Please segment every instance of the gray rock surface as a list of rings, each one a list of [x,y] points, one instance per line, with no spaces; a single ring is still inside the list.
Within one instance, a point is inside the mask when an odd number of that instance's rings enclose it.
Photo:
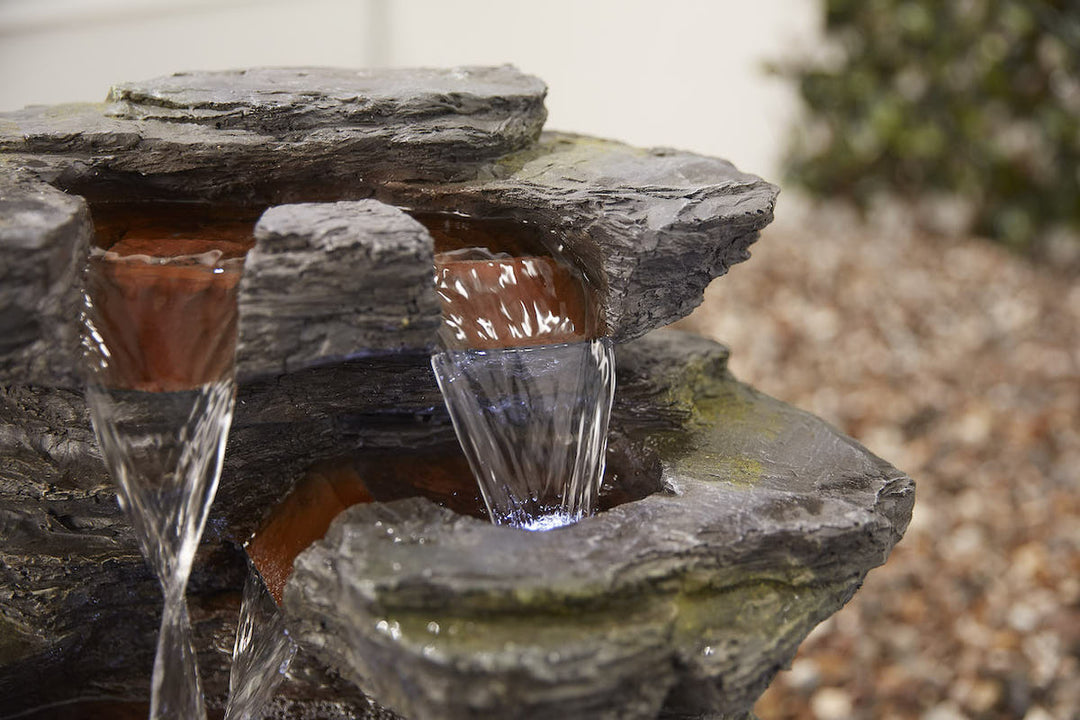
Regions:
[[[387,203],[425,211],[445,211],[519,219],[538,225],[575,257],[601,294],[609,333],[621,343],[690,313],[709,281],[748,256],[747,248],[771,219],[777,189],[759,178],[738,171],[725,161],[672,150],[644,150],[609,141],[550,132],[531,145],[544,119],[542,82],[503,67],[361,73],[321,69],[267,70],[185,74],[114,87],[112,104],[36,107],[0,115],[0,175],[34,177],[93,200],[188,199],[259,205],[296,201],[361,199],[374,194]],[[303,366],[306,361],[290,343],[277,347],[272,336],[257,337],[250,323],[241,346],[241,372]],[[30,377],[12,367],[8,382],[62,384],[74,376],[61,354],[52,355],[59,365]],[[419,345],[419,329],[386,326],[388,334],[368,338],[376,348]],[[418,252],[411,267],[405,254],[392,259],[407,286],[428,256]],[[32,339],[34,327],[53,326],[33,313],[20,321],[20,337]],[[310,307],[309,326],[333,309]],[[258,305],[241,295],[241,303],[250,309]]]
[[[758,395],[722,374],[723,355],[716,346],[681,336],[676,344],[687,353],[683,371],[671,342],[649,338],[620,348],[620,388],[613,413],[612,434],[627,451],[619,473],[639,472],[682,492],[621,506],[570,530],[538,537],[529,563],[518,563],[518,576],[551,574],[558,558],[574,560],[558,572],[579,573],[585,560],[608,563],[601,550],[626,556],[574,587],[582,619],[605,617],[611,602],[588,593],[616,587],[629,598],[656,590],[655,605],[671,611],[673,597],[715,625],[686,625],[683,654],[629,645],[621,658],[628,664],[668,653],[656,663],[664,670],[638,698],[639,707],[650,706],[675,679],[674,666],[696,668],[681,678],[681,706],[669,693],[668,707],[734,706],[749,701],[812,625],[843,603],[867,568],[880,562],[903,526],[911,504],[908,481],[812,417]],[[59,698],[146,697],[161,592],[138,551],[95,446],[81,393],[58,389],[6,387],[0,393],[0,569],[0,695],[12,709],[27,709]],[[367,358],[242,384],[221,484],[188,591],[207,691],[219,700],[226,683],[227,656],[244,569],[237,546],[307,467],[318,461],[369,448],[422,448],[454,439],[423,354]],[[566,599],[529,581],[522,591],[501,575],[522,541],[514,531],[505,532],[417,503],[417,519],[452,528],[450,548],[465,549],[459,542],[488,542],[494,530],[506,552],[473,560],[492,591],[458,599],[466,623],[502,607],[518,614],[524,639],[532,623],[557,622],[548,612]],[[300,666],[278,700],[281,718],[337,704],[350,709],[328,717],[348,717],[366,702],[342,683],[320,673],[326,649],[316,664]],[[765,450],[789,461],[760,467],[739,454],[757,431],[765,432]],[[468,560],[440,557],[438,583],[463,591],[448,578]],[[798,448],[791,435],[832,453],[791,457],[769,448]],[[597,534],[574,552],[557,537],[588,528]],[[685,645],[696,634],[714,649],[712,666]],[[702,547],[682,557],[690,571],[664,553],[697,540]],[[503,620],[478,632],[512,632],[513,615],[498,615]],[[722,699],[715,699],[715,672],[730,673]],[[713,518],[697,531],[674,515]],[[724,623],[746,644],[725,646]],[[389,505],[377,512],[401,516],[403,506]],[[735,435],[713,425],[718,412]],[[374,573],[371,588],[395,577]],[[708,588],[727,588],[706,603]],[[627,616],[647,617],[640,605]],[[385,562],[398,561],[391,547]],[[60,686],[41,678],[63,678]],[[393,643],[380,651],[402,650]]]
[[[76,322],[81,306],[81,273],[92,231],[85,202],[80,198],[68,195],[37,180],[28,173],[12,169],[0,160],[0,384],[13,382],[75,385],[77,378],[71,358],[76,357],[79,337]]]
[[[348,70],[325,68],[298,68],[186,73],[114,87],[108,96],[112,103],[34,107],[0,115],[0,152],[64,158],[49,169],[60,185],[75,192],[194,198],[228,197],[281,202],[304,196],[362,197],[374,184],[390,179],[448,181],[472,178],[485,163],[533,143],[546,117],[543,101],[547,89],[541,81],[509,66],[442,69]]]
[[[280,375],[294,370],[365,354],[407,350],[425,352],[433,347],[441,316],[432,280],[432,242],[422,225],[401,211],[374,200],[297,204],[273,207],[264,213],[255,227],[256,245],[247,255],[239,293],[240,324],[237,358],[239,376]]]
[[[623,342],[690,312],[708,281],[742,259],[771,215],[777,188],[718,159],[554,133],[536,139],[544,119],[542,82],[507,67],[360,73],[320,69],[197,73],[117,86],[109,103],[40,107],[0,115],[0,538],[0,716],[74,698],[146,698],[161,600],[159,587],[139,554],[95,446],[84,402],[76,387],[78,277],[90,232],[84,201],[194,199],[255,206],[368,198],[415,209],[514,218],[539,225],[576,258],[605,300],[609,332]],[[724,375],[722,351],[688,339],[648,338],[621,349],[621,386],[611,426],[621,472],[647,488],[666,482],[670,492],[617,508],[566,531],[528,537],[468,520],[415,500],[362,511],[439,540],[414,555],[401,555],[403,573],[356,553],[350,543],[371,530],[362,522],[342,525],[335,538],[343,563],[373,574],[349,587],[363,603],[325,609],[328,578],[309,565],[313,596],[293,601],[316,659],[298,664],[274,711],[280,717],[388,717],[354,689],[357,680],[402,707],[401,690],[317,630],[315,620],[387,619],[386,629],[353,638],[377,657],[390,657],[430,685],[407,696],[406,710],[497,708],[512,686],[522,690],[521,708],[562,713],[704,715],[706,708],[740,714],[809,628],[847,599],[869,567],[883,560],[910,513],[910,481],[811,417],[762,397]],[[434,328],[430,238],[398,211],[371,203],[278,207],[268,212],[241,288],[240,389],[224,474],[188,591],[207,692],[219,702],[244,568],[238,545],[313,463],[368,450],[437,448],[454,437],[424,351]],[[379,535],[366,538],[396,559],[403,545]],[[504,540],[488,566],[468,553]],[[427,552],[446,553],[427,577],[417,563]],[[437,616],[443,631],[429,643],[427,623]],[[344,670],[345,680],[323,670],[327,657]],[[396,351],[341,361],[358,350]]]
[[[0,386],[0,611],[0,717],[61,701],[115,699],[147,700],[162,598],[159,584],[140,554],[130,525],[116,503],[114,486],[100,458],[81,391],[55,388]],[[447,418],[430,418],[438,393],[424,354],[367,359],[242,385],[222,479],[187,591],[205,689],[211,701],[220,703],[227,688],[229,661],[245,568],[240,545],[311,464],[365,447],[441,442],[454,437]],[[363,718],[369,703],[352,686],[324,673],[322,662],[304,662],[296,666],[277,703],[277,718]],[[398,404],[404,396],[419,404]],[[375,708],[370,717],[386,717]],[[418,390],[427,384],[429,396]]]
[[[543,104],[547,86],[537,77],[522,74],[510,65],[493,67],[348,69],[340,68],[259,68],[225,71],[183,72],[150,80],[117,84],[110,90],[108,115],[131,120],[160,120],[200,124],[221,128],[237,128],[288,139],[315,129],[329,129],[337,133],[353,128],[379,128],[390,144],[415,142],[422,145],[463,146],[470,156],[487,151],[498,157],[509,147],[527,145],[534,140],[546,115]]]
[[[591,281],[601,288],[609,334],[621,343],[685,316],[700,303],[705,286],[734,264],[749,259],[748,247],[771,220],[778,188],[753,175],[741,173],[727,161],[669,149],[642,149],[612,141],[559,133],[545,133],[534,147],[505,158],[491,168],[491,176],[468,183],[441,185],[387,183],[378,195],[389,202],[406,206],[526,220],[546,229],[582,265]]]
[[[382,702],[410,718],[551,717],[629,718],[698,717],[744,713],[813,627],[848,601],[870,569],[882,563],[907,526],[915,495],[911,480],[817,418],[760,394],[733,379],[725,370],[726,350],[684,333],[658,333],[620,348],[615,430],[656,454],[668,490],[553,532],[529,533],[457,515],[422,499],[354,507],[339,517],[325,538],[299,557],[284,602],[299,642]]]

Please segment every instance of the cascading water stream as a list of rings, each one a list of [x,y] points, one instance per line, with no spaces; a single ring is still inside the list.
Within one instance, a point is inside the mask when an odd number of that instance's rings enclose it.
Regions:
[[[606,338],[572,343],[491,350],[449,350],[433,357],[433,366],[459,439],[480,486],[493,521],[533,530],[549,529],[574,522],[593,512],[603,473],[606,435],[614,385],[614,365],[610,343]]]
[[[235,387],[231,381],[220,381],[189,391],[151,392],[112,389],[95,384],[87,388],[87,401],[103,457],[118,486],[118,500],[134,524],[141,551],[150,561],[162,585],[165,601],[152,680],[152,718],[198,718],[204,715],[184,592],[198,543],[216,488],[231,418]]]
[[[353,504],[374,500],[357,474],[335,461],[315,465],[296,483],[289,495],[274,508],[245,546],[249,561],[249,572],[245,584],[231,666],[226,720],[253,720],[260,718],[288,671],[297,648],[286,628],[280,604],[296,556],[324,535],[335,516]]]
[[[118,501],[132,522],[137,540],[163,587],[164,605],[152,677],[151,720],[200,720],[206,716],[185,597],[187,581],[219,480],[235,399],[233,372],[236,335],[236,289],[246,248],[223,249],[203,240],[148,238],[135,234],[103,247],[99,231],[99,245],[93,249],[87,270],[84,315],[84,366],[87,376],[86,398],[103,459],[118,486]]]
[[[598,314],[585,280],[570,264],[556,255],[515,257],[481,248],[463,248],[436,256],[436,286],[443,308],[442,351],[433,356],[431,363],[456,431],[493,522],[533,530],[547,530],[580,520],[594,511],[604,470],[608,422],[615,389],[614,351],[608,338],[597,338]]]
[[[296,651],[296,645],[286,630],[283,617],[278,606],[255,567],[251,565],[245,584],[230,673],[229,696],[224,720],[257,720],[285,677]]]

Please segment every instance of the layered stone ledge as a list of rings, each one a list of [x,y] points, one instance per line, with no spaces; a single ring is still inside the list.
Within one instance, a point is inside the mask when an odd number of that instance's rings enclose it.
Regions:
[[[420,211],[446,211],[515,219],[539,226],[579,262],[604,302],[608,335],[623,342],[686,315],[700,300],[708,282],[748,256],[747,248],[771,219],[777,188],[720,160],[672,150],[643,150],[615,142],[557,133],[538,135],[544,118],[542,82],[508,67],[356,73],[318,68],[186,74],[114,87],[111,104],[40,107],[0,115],[0,202],[19,205],[51,193],[50,185],[101,203],[118,200],[228,202],[257,207],[311,200],[354,200],[375,196],[383,202]],[[58,342],[41,334],[51,327],[69,347],[78,333],[77,318],[58,296],[72,287],[38,282],[31,274],[16,274],[10,283],[27,309],[11,347],[0,345],[0,379],[13,384],[71,385],[76,375],[69,352],[51,352],[49,362],[30,367],[28,348]],[[30,265],[21,248],[30,241],[76,263],[83,255],[89,226],[85,215],[74,219],[60,208],[48,210],[52,230],[26,226],[24,242],[0,242],[3,265]],[[317,349],[304,354],[270,336],[253,337],[251,324],[241,344],[241,376],[279,368],[300,369],[334,360]],[[422,301],[414,313],[386,310],[409,320],[411,331],[389,325],[383,333],[353,333],[354,347],[341,347],[344,356],[373,349],[429,350],[434,338],[420,331],[433,321]],[[382,273],[399,273],[404,288],[429,265],[426,251],[387,257]],[[333,277],[341,272],[329,255],[311,255],[309,271]],[[301,287],[281,286],[279,303],[303,303]],[[257,300],[240,293],[242,308],[275,302],[264,291]],[[305,318],[309,326],[321,321],[321,310]],[[248,366],[257,355],[242,348],[257,348],[261,367]],[[409,285],[403,295],[419,299],[419,291]]]
[[[285,606],[300,642],[378,700],[414,720],[489,717],[547,718],[556,717],[623,718],[698,717],[744,713],[810,630],[848,600],[871,568],[882,563],[908,524],[915,495],[910,479],[815,417],[767,397],[734,380],[725,370],[726,349],[690,335],[661,332],[619,348],[619,386],[616,431],[639,441],[658,458],[667,490],[555,531],[532,534],[457,515],[422,499],[353,507],[338,518],[325,539],[299,557],[285,593]]]
[[[453,433],[427,363],[439,314],[431,296],[431,237],[398,208],[515,219],[538,227],[579,262],[605,302],[608,334],[624,343],[691,311],[709,281],[749,255],[747,248],[771,219],[777,188],[716,159],[541,130],[544,83],[505,67],[362,73],[316,69],[197,73],[117,86],[105,104],[32,108],[0,116],[0,531],[0,696],[19,712],[57,700],[146,697],[161,595],[120,512],[91,433],[77,373],[79,274],[92,231],[86,204],[124,200],[213,202],[266,209],[241,289],[240,390],[222,481],[188,592],[206,688],[213,704],[222,698],[243,570],[240,543],[312,463],[370,449],[392,452],[453,445]],[[272,717],[390,717],[356,690],[356,682],[415,717],[430,717],[440,703],[455,717],[506,706],[508,687],[524,691],[522,707],[538,714],[625,710],[628,717],[742,712],[813,624],[840,606],[902,533],[910,511],[911,481],[811,416],[765,398],[727,376],[719,347],[684,337],[650,336],[620,347],[620,377],[609,461],[622,481],[668,490],[547,536],[519,536],[416,500],[357,509],[317,551],[371,577],[336,589],[322,569],[303,561],[310,592],[295,588],[289,606],[309,648],[277,699]],[[427,689],[410,694],[318,627],[373,619],[352,638],[376,657],[391,658]],[[356,524],[364,519],[423,533],[439,542],[403,546]],[[400,571],[358,551],[361,537],[398,559]],[[474,648],[448,632],[464,623],[482,631]],[[424,575],[425,552],[452,555],[433,575]],[[523,645],[497,650],[495,640],[520,631]],[[490,564],[462,556],[493,543]],[[448,630],[428,642],[428,613]]]
[[[509,217],[538,225],[551,233],[551,239],[577,260],[602,293],[609,335],[621,343],[686,316],[701,302],[703,291],[711,280],[726,273],[730,266],[750,258],[748,249],[771,219],[778,188],[755,176],[740,172],[727,161],[669,149],[642,149],[612,141],[562,133],[545,133],[535,146],[505,158],[491,168],[491,177],[464,183],[438,186],[390,183],[379,190],[379,198],[410,207],[442,209],[479,216]]]
[[[486,163],[532,144],[546,119],[544,83],[509,66],[376,71],[323,68],[262,68],[234,71],[185,73],[115,86],[105,103],[31,107],[0,116],[0,152],[45,157],[47,179],[78,193],[92,195],[134,192],[136,197],[286,201],[294,191],[367,189],[391,179],[447,182],[474,177]]]

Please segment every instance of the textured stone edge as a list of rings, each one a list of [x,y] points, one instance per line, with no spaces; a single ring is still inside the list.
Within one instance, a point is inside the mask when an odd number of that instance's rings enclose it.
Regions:
[[[559,670],[529,659],[531,638],[518,638],[524,665],[513,670],[514,657],[499,659],[498,641],[499,629],[531,624],[553,634],[565,633],[565,613],[598,618],[611,612],[676,636],[676,650],[638,657],[636,674],[620,678],[634,688],[647,681],[662,688],[653,710],[620,708],[610,717],[651,717],[662,699],[673,716],[696,717],[744,713],[813,627],[848,601],[871,568],[881,564],[905,530],[915,498],[912,480],[815,418],[762,395],[730,379],[722,381],[739,395],[734,401],[762,403],[753,431],[768,431],[769,414],[780,408],[798,428],[805,423],[865,461],[859,475],[828,477],[792,497],[770,487],[749,496],[741,468],[708,467],[702,476],[687,476],[686,454],[709,450],[660,445],[671,494],[655,495],[553,533],[531,535],[462,517],[422,500],[354,507],[340,516],[325,538],[299,557],[284,600],[299,641],[381,701],[418,718],[470,716],[468,711],[499,711],[498,694],[471,696],[472,675],[497,684],[501,671],[552,678]],[[648,418],[649,433],[660,439],[681,423],[693,430],[695,393],[709,391],[709,373],[721,372],[726,353],[706,341],[681,334],[663,333],[620,348],[637,368],[638,392],[651,392],[639,384],[677,349],[687,363],[671,384],[652,387],[657,417]],[[448,546],[421,574],[367,573],[349,559],[349,548],[361,541],[383,563],[396,562],[390,546],[366,545],[380,537],[364,528],[382,527],[394,542]],[[475,669],[457,668],[457,675],[446,666],[469,661],[426,654],[425,645],[438,642],[414,626],[419,617],[443,621],[446,607],[454,608],[449,617],[476,621]],[[648,620],[634,598],[648,589],[680,607],[690,621]],[[358,578],[342,596],[320,596],[327,571]],[[717,514],[705,527],[687,526],[679,503]],[[761,514],[776,515],[772,532],[765,536],[752,518]],[[486,548],[483,560],[467,557],[467,548]],[[836,524],[814,526],[816,514],[827,514]],[[708,473],[727,473],[731,482],[718,484]],[[398,667],[393,680],[379,668]],[[576,548],[588,548],[584,565]],[[523,567],[520,557],[534,559]]]
[[[312,77],[312,92],[293,91],[294,106],[282,106],[266,99],[276,94],[272,86],[247,92],[249,103],[258,96],[264,100],[245,109],[243,96],[218,108],[141,106],[132,101],[154,92],[134,93],[135,82],[115,91],[117,102],[37,106],[0,114],[0,153],[48,157],[63,188],[82,194],[91,192],[162,199],[182,197],[190,199],[242,198],[275,205],[300,199],[362,197],[378,183],[393,180],[461,181],[474,178],[493,160],[533,144],[547,116],[543,103],[547,87],[537,78],[514,71],[521,87],[505,96],[470,97],[466,87],[457,93],[421,92],[409,96],[401,114],[372,112],[367,122],[351,122],[349,107],[364,108],[364,99],[356,94],[331,100],[317,87],[319,67],[305,69]],[[409,71],[386,71],[400,75]]]
[[[663,148],[642,149],[614,141],[565,133],[545,132],[536,146],[504,158],[492,166],[490,175],[476,181],[438,186],[422,183],[387,183],[379,188],[377,197],[397,205],[519,220],[540,225],[585,271],[590,280],[599,288],[605,307],[608,334],[621,344],[688,315],[702,300],[705,287],[733,265],[750,258],[748,248],[771,221],[779,189],[756,176],[738,171],[726,160]]]
[[[430,352],[442,317],[431,278],[433,242],[425,227],[400,210],[373,200],[330,203],[307,203],[272,207],[262,215],[255,227],[256,246],[248,253],[239,290],[239,336],[237,354],[237,373],[241,380],[262,376],[279,375],[364,355],[392,352]]]
[[[181,72],[148,80],[120,83],[109,88],[106,115],[125,120],[160,120],[210,125],[216,128],[239,128],[276,136],[324,127],[339,128],[378,126],[389,116],[406,116],[420,125],[429,119],[460,115],[478,123],[485,122],[511,137],[521,137],[531,143],[547,116],[543,104],[547,89],[545,82],[508,64],[499,66],[462,66],[451,68],[403,68],[353,69],[330,67],[259,67],[237,70]]]
[[[0,336],[0,383],[41,384],[72,387],[79,384],[77,365],[80,337],[78,321],[82,305],[82,273],[93,231],[86,204],[81,198],[69,195],[37,180],[32,174],[11,169],[0,159]]]

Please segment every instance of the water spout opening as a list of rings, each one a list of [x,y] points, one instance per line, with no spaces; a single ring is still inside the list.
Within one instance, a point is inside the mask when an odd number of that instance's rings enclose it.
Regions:
[[[602,336],[601,312],[594,288],[565,253],[557,235],[522,222],[448,215],[420,215],[436,241],[435,284],[442,306],[441,351],[432,356],[432,366],[462,448],[477,480],[492,522],[530,530],[550,530],[575,522],[595,512],[603,472],[608,424],[615,386],[614,351],[610,340]]]

